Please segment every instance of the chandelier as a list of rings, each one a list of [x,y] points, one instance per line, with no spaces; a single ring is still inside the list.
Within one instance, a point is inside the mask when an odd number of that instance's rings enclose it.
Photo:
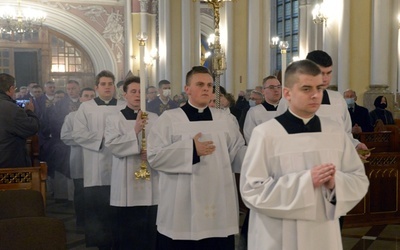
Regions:
[[[11,35],[11,36],[20,35],[22,40],[22,36],[27,33],[31,33],[39,30],[46,18],[46,14],[42,11],[29,8],[22,8],[19,1],[17,7],[9,6],[5,6],[0,8],[0,34]]]

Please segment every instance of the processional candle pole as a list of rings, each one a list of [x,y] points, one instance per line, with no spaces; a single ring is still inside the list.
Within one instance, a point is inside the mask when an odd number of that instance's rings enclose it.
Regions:
[[[139,42],[140,52],[140,77],[141,81],[140,86],[140,103],[141,107],[140,108],[142,112],[141,117],[142,120],[147,120],[148,115],[146,111],[146,90],[145,81],[146,77],[145,62],[144,58],[145,56],[145,44],[148,37],[145,31],[137,34],[136,38],[137,38]],[[141,162],[140,167],[135,173],[135,179],[141,179],[150,180],[150,173],[147,167],[147,160],[142,159]],[[145,124],[142,129],[141,152],[146,152],[147,148]]]
[[[285,72],[287,65],[287,50],[289,47],[289,42],[285,41],[281,41],[279,44],[279,46],[281,54],[281,65],[282,69],[281,72],[282,86],[282,90],[283,92],[285,77]]]
[[[222,6],[224,1],[231,1],[229,0],[205,0],[205,2],[212,6],[214,11],[214,25],[215,39],[212,45],[211,43],[209,48],[213,49],[212,62],[213,73],[215,78],[214,80],[215,84],[215,98],[216,98],[215,102],[216,108],[220,108],[220,77],[226,69],[226,60],[224,51],[222,49],[220,42],[220,28],[219,30],[220,13],[219,11],[221,6]]]

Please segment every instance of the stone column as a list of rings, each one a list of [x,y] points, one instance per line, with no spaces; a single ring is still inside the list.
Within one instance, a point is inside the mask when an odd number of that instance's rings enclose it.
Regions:
[[[373,0],[372,17],[372,38],[371,45],[372,49],[371,58],[371,76],[370,89],[364,95],[364,106],[370,110],[374,109],[373,103],[376,97],[377,96],[382,95],[386,97],[388,102],[388,109],[392,111],[393,109],[394,96],[389,89],[390,77],[390,57],[392,53],[390,43],[391,37],[390,30],[393,21],[391,17],[392,0],[383,1],[379,0]]]
[[[171,79],[171,33],[170,22],[171,24],[170,17],[170,0],[163,0],[159,2],[159,57],[160,55],[159,64],[159,74],[158,79]]]
[[[221,86],[225,87],[228,93],[232,93],[234,91],[233,86],[235,86],[234,78],[233,73],[233,26],[232,9],[232,4],[236,4],[233,2],[225,2],[223,6],[220,10],[221,17],[220,22],[221,45],[225,53],[226,61],[227,68],[224,73],[221,77]]]

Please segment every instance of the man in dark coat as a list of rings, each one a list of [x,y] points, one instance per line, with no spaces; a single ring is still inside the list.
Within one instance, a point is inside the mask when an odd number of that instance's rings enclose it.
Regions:
[[[21,167],[27,167],[32,165],[26,147],[26,139],[31,136],[35,135],[39,129],[39,120],[34,113],[34,107],[32,102],[26,104],[24,108],[19,107],[14,100],[15,92],[15,78],[9,74],[1,73],[0,76],[0,153],[0,168]]]
[[[360,106],[356,103],[357,99],[356,92],[350,89],[347,89],[343,94],[347,104],[352,123],[352,132],[353,134],[363,132],[372,132],[373,130],[373,126],[371,122],[368,109],[364,107]]]

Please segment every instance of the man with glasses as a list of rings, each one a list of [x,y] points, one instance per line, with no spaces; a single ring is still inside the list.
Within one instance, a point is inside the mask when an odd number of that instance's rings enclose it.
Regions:
[[[252,131],[256,126],[275,117],[277,108],[282,95],[282,87],[280,81],[276,77],[271,75],[263,79],[263,93],[265,101],[249,109],[246,116],[245,115],[245,120],[243,130],[244,136],[247,143],[249,143]],[[251,99],[249,102],[251,107]]]
[[[150,87],[147,87],[146,92],[146,97],[147,103],[148,103],[154,100],[155,99],[156,99],[158,91],[157,91],[156,87],[152,86],[148,86]]]

